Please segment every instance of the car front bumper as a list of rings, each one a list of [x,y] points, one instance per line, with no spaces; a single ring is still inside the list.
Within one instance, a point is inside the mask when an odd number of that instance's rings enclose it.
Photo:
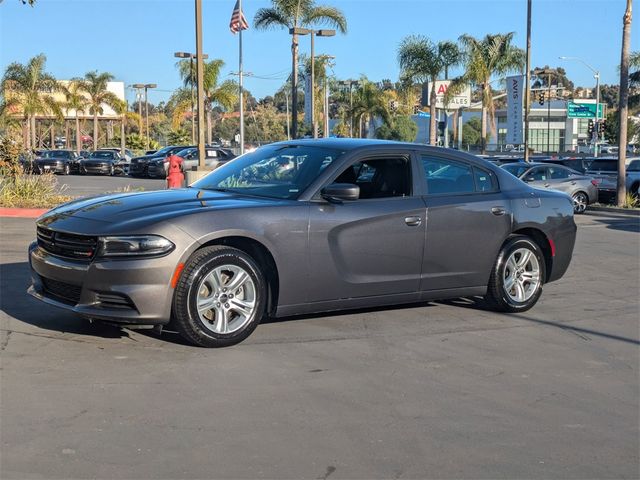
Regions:
[[[179,256],[175,251],[164,257],[141,259],[122,259],[94,260],[90,262],[73,260],[55,256],[39,247],[34,241],[29,248],[29,259],[32,283],[27,293],[46,303],[70,311],[88,318],[132,325],[159,325],[168,323],[170,319],[173,294],[171,280],[175,267],[179,261]]]

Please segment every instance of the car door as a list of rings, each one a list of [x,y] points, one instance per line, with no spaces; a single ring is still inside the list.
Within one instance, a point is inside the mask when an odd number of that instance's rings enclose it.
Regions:
[[[422,268],[421,291],[428,291],[483,286],[487,284],[491,270],[501,245],[511,230],[511,210],[509,201],[500,193],[497,177],[490,169],[471,164],[457,158],[450,158],[442,154],[425,153],[418,156],[426,193],[423,198],[427,209],[426,241]]]
[[[412,170],[414,161],[410,151],[398,151],[377,155],[368,155],[355,159],[332,179],[337,183],[356,183],[360,188],[359,200],[330,203],[318,197],[311,202],[309,231],[310,277],[309,302],[409,293],[417,295],[423,254],[425,227],[425,206],[420,196],[414,194],[417,188]]]
[[[547,167],[548,171],[548,179],[545,185],[548,188],[564,192],[568,194],[571,194],[575,188],[576,182],[575,177],[572,177],[569,170],[561,166],[555,165],[551,165]]]
[[[522,180],[534,187],[539,188],[546,188],[548,185],[549,174],[546,166],[538,166],[531,168],[525,175],[524,174]]]

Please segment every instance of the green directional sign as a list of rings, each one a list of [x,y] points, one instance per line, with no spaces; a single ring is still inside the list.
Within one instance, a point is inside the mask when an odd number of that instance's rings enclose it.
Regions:
[[[567,102],[567,116],[570,118],[596,118],[596,104],[594,103]],[[599,103],[597,111],[598,115],[597,116],[600,119],[604,118],[604,103]]]

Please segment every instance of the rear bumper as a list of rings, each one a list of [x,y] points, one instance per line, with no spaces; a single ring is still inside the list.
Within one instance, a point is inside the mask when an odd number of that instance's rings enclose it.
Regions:
[[[176,251],[166,257],[130,260],[112,260],[84,262],[57,257],[43,250],[34,241],[29,248],[29,259],[32,283],[28,290],[29,294],[46,303],[75,313],[90,318],[125,324],[148,325],[166,324],[170,320],[173,291],[170,284],[174,266],[173,256],[177,256]]]
[[[553,257],[551,270],[548,274],[547,279],[547,283],[560,279],[566,272],[571,262],[577,233],[577,227],[572,216],[571,221],[563,222],[563,228],[555,231],[552,240],[555,246],[555,256]]]

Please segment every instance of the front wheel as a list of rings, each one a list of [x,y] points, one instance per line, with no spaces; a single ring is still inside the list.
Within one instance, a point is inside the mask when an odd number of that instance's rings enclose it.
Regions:
[[[512,236],[504,245],[499,254],[491,274],[487,291],[486,300],[498,311],[515,313],[528,310],[536,304],[542,292],[542,288],[546,273],[544,257],[538,245],[532,240],[525,236]]]
[[[578,192],[573,195],[572,199],[573,203],[574,211],[575,214],[581,214],[585,212],[587,208],[588,204],[588,199],[587,195],[583,192]]]
[[[176,327],[183,338],[196,345],[206,347],[222,347],[236,344],[247,338],[259,324],[265,312],[267,290],[265,280],[260,268],[253,258],[241,250],[224,246],[214,246],[204,248],[194,253],[185,266],[175,289],[173,310]]]

